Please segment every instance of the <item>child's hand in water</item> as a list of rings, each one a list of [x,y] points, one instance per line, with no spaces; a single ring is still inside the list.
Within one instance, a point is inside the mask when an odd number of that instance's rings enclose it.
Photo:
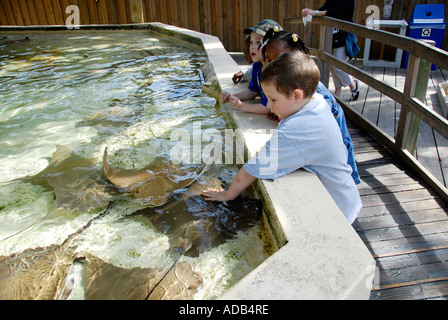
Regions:
[[[241,110],[243,104],[240,99],[233,95],[232,94],[229,98],[227,103],[228,103],[231,109],[237,110]]]
[[[257,178],[249,174],[243,167],[239,171],[234,180],[230,186],[227,190],[208,189],[203,192],[203,197],[204,195],[206,201],[221,201],[221,202],[234,200],[235,199],[254,182],[255,182]]]
[[[227,92],[223,91],[221,94],[221,99],[223,103],[228,103],[229,101],[230,96],[231,98],[231,94]]]
[[[239,98],[227,92],[222,92],[221,94],[221,98],[223,103],[228,103],[231,108],[235,110],[240,110],[240,109],[243,104]]]
[[[204,195],[206,201],[218,201],[222,202],[232,200],[227,198],[227,191],[222,189],[221,190],[213,189],[209,189],[204,191],[203,192],[203,197]]]

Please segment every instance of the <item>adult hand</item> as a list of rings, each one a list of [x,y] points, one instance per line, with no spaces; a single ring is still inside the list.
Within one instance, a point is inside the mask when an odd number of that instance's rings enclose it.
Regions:
[[[308,15],[313,16],[313,17],[317,15],[316,11],[308,8],[304,9],[302,11],[302,17],[307,17]]]

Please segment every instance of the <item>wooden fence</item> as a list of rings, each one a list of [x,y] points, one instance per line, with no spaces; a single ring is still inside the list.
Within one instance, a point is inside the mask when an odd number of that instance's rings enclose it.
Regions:
[[[95,24],[125,24],[136,22],[132,15],[139,15],[143,22],[160,22],[217,36],[228,51],[242,51],[244,38],[243,29],[254,25],[262,19],[269,18],[277,21],[283,25],[285,18],[296,17],[301,10],[306,7],[316,9],[323,4],[325,0],[0,0],[0,25],[16,25],[20,26],[39,25],[64,25],[67,18],[66,8],[71,5],[77,5],[80,10],[80,21],[82,25]],[[391,20],[411,19],[415,4],[445,3],[445,0],[394,0]],[[370,13],[366,13],[366,8],[370,5],[377,5],[382,12],[384,4],[384,0],[356,0],[354,21],[359,24],[364,25]],[[317,25],[298,31],[310,47],[317,47],[319,36]],[[448,50],[447,32],[446,31],[442,48]],[[445,16],[448,17],[448,5],[445,5]],[[364,37],[359,38],[362,48]],[[372,53],[374,57],[376,49],[373,45]]]

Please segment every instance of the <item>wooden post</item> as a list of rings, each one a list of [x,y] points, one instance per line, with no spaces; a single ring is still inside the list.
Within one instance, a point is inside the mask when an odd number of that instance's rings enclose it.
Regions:
[[[142,0],[129,0],[130,12],[131,19],[131,23],[144,23],[143,7]]]
[[[404,92],[405,97],[415,97],[424,103],[428,86],[432,64],[425,60],[412,54],[409,54],[409,59]],[[414,156],[421,123],[421,119],[407,109],[406,101],[404,101],[400,115],[396,139],[396,143],[400,148],[408,150]],[[435,41],[424,41],[426,42],[435,45]]]
[[[333,28],[323,25],[321,25],[320,40],[320,50],[327,53],[332,55]],[[329,63],[325,61],[321,60],[319,65],[321,74],[321,82],[328,88],[329,84],[330,68],[330,63]]]

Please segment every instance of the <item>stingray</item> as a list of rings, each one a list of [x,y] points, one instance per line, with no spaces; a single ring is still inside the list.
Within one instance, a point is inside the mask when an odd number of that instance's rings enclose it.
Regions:
[[[42,218],[23,229],[7,237],[0,240],[0,242],[10,238],[30,228],[49,217],[52,214],[62,209],[70,213],[75,212],[92,212],[106,205],[109,201],[118,199],[122,195],[103,177],[101,167],[97,166],[92,160],[83,158],[67,147],[60,145],[56,145],[56,150],[53,154],[48,166],[35,176],[23,178],[23,181],[42,186],[54,192],[56,205],[56,209],[50,212]]]
[[[209,188],[221,189],[222,185],[218,179],[204,177],[192,184],[188,190],[177,196],[178,198],[160,207],[149,207],[131,214],[144,216],[149,219],[156,230],[167,235],[170,243],[170,247],[173,252],[179,252],[188,256],[195,257],[209,250],[222,244],[236,235],[238,231],[245,231],[257,224],[261,215],[261,202],[245,193],[233,201],[221,203],[205,201],[202,195],[203,191]]]
[[[109,213],[113,203],[110,203],[106,211],[91,220],[84,226],[74,233],[69,236],[62,244],[30,249],[7,256],[0,257],[0,299],[4,300],[23,299],[23,300],[36,299],[48,300],[51,299],[56,299],[63,294],[63,286],[65,278],[75,258],[75,249],[71,245],[71,241],[88,228],[94,221],[103,217]]]
[[[69,212],[88,212],[102,207],[109,201],[118,197],[121,193],[108,182],[110,181],[115,186],[130,193],[137,199],[142,200],[143,204],[148,204],[152,206],[157,206],[165,204],[175,192],[186,188],[190,185],[207,169],[209,165],[204,166],[199,174],[194,173],[194,168],[179,168],[163,158],[158,158],[148,166],[140,170],[115,168],[109,166],[107,160],[107,147],[103,156],[103,171],[96,165],[93,160],[81,157],[68,147],[57,145],[54,153],[48,166],[35,176],[23,179],[27,181],[53,189],[55,194],[56,207],[64,209]],[[103,178],[103,172],[107,179]]]
[[[202,168],[201,172],[197,175],[193,168],[180,168],[172,164],[166,159],[158,158],[151,164],[144,169],[136,170],[117,169],[109,167],[107,160],[107,147],[103,156],[103,171],[109,181],[103,178],[101,170],[92,160],[81,157],[72,150],[64,146],[58,145],[48,166],[36,176],[25,178],[24,181],[54,189],[57,210],[63,209],[69,212],[88,212],[103,207],[109,200],[115,200],[122,196],[115,187],[117,186],[132,194],[145,205],[158,206],[165,204],[170,200],[173,194],[184,191],[189,186],[213,163],[214,158],[210,159]],[[51,212],[41,219],[17,233],[0,240],[5,240],[32,227],[56,211]],[[114,183],[113,187],[109,182]]]
[[[35,176],[24,180],[32,182],[31,183],[50,187],[54,190],[56,203],[56,207],[64,209],[68,212],[88,212],[102,207],[112,199],[110,192],[113,189],[108,190],[107,182],[103,179],[100,168],[94,164],[92,160],[81,157],[72,150],[64,146],[58,145],[48,166]]]
[[[86,300],[192,300],[197,290],[202,283],[203,279],[201,275],[194,271],[191,264],[184,261],[174,263],[170,269],[166,270],[160,269],[142,268],[124,269],[107,263],[96,257],[85,257],[88,263],[87,270],[87,279],[88,284],[85,293]]]
[[[118,187],[134,195],[135,198],[141,200],[143,204],[154,207],[161,206],[167,203],[176,192],[180,192],[188,187],[200,176],[207,170],[213,161],[211,158],[207,164],[202,167],[197,174],[192,167],[188,168],[178,167],[166,159],[159,157],[146,167],[142,169],[128,169],[116,168],[109,166],[107,158],[108,154],[108,150],[106,147],[103,157],[103,165],[104,173],[108,180]]]
[[[25,178],[24,181],[44,186],[53,189],[55,194],[56,206],[69,212],[88,212],[102,207],[109,201],[116,198],[122,194],[110,185],[109,180],[115,186],[130,193],[137,199],[141,200],[144,205],[159,206],[168,202],[172,195],[183,190],[193,183],[211,164],[213,159],[203,166],[199,173],[194,172],[194,168],[183,168],[175,166],[166,159],[159,157],[147,167],[139,170],[115,168],[109,166],[107,160],[107,147],[103,156],[103,170],[96,166],[93,160],[84,158],[78,155],[72,149],[58,145],[48,166],[34,177]],[[107,179],[103,178],[103,171]]]
[[[114,266],[88,253],[75,253],[76,247],[72,244],[72,240],[89,228],[94,221],[103,217],[108,214],[111,208],[111,202],[105,212],[94,218],[76,232],[71,235],[60,245],[30,249],[8,256],[0,257],[0,300],[41,300],[64,299],[70,296],[73,286],[73,279],[69,274],[74,263],[82,261],[87,264],[87,285],[85,289],[85,299],[103,300],[108,299],[152,299],[157,300],[180,299],[192,299],[196,291],[202,283],[202,276],[194,271],[190,263],[176,260],[170,269],[139,268],[127,269]]]
[[[85,116],[81,122],[77,123],[77,126],[84,126],[82,125],[90,126],[95,128],[99,134],[106,134],[116,132],[117,128],[125,127],[130,126],[135,119],[138,114],[136,110],[123,104],[119,99],[115,99],[110,102],[108,107],[103,109],[98,112],[94,114]]]

